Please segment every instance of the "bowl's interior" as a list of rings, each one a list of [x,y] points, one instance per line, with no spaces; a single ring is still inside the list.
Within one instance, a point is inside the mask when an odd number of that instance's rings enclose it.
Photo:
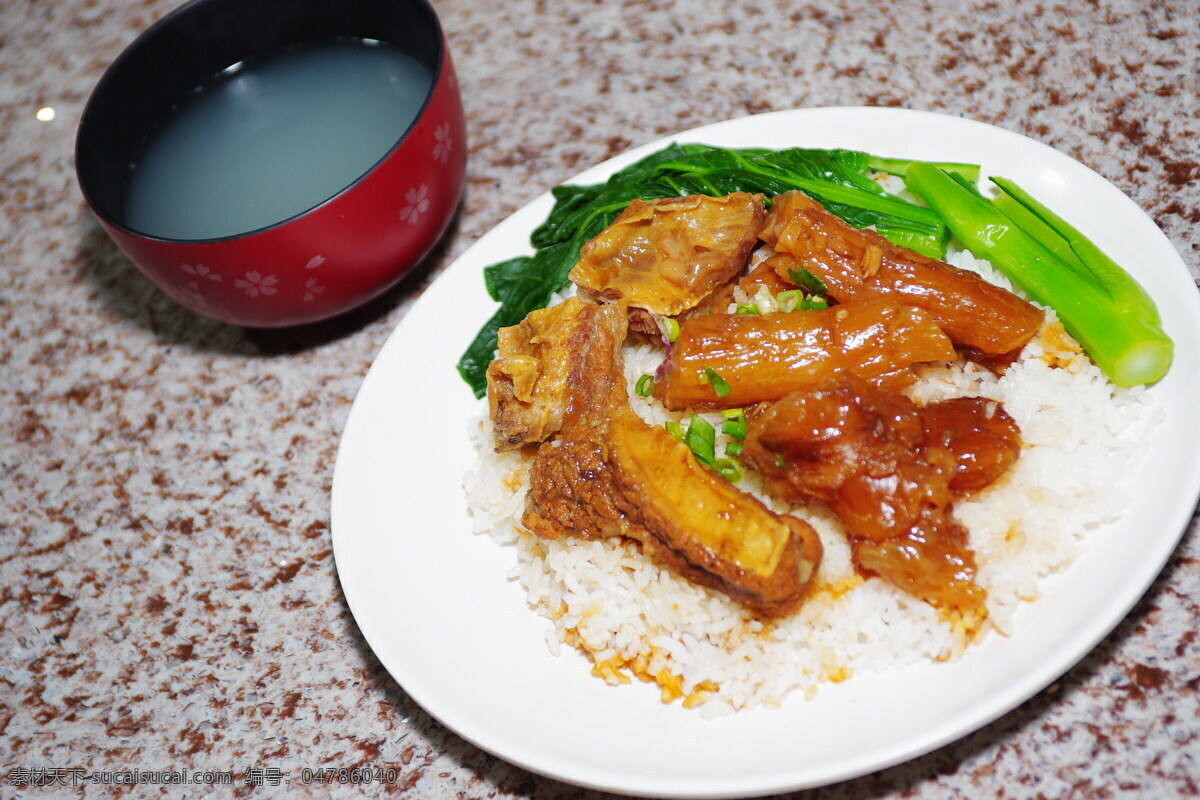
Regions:
[[[109,67],[90,97],[79,128],[76,147],[76,167],[82,191],[95,212],[111,224],[127,230],[124,209],[131,167],[147,138],[187,94],[233,64],[304,43],[343,38],[374,39],[398,46],[437,76],[442,55],[441,30],[435,14],[426,0],[290,0],[284,4],[272,0],[194,0],[163,18],[134,41]],[[400,131],[395,144],[402,141],[407,132]]]

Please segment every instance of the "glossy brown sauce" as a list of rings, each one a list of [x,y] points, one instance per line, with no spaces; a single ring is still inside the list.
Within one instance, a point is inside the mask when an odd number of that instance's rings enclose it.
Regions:
[[[963,398],[920,408],[898,393],[883,391],[851,376],[842,376],[817,389],[793,393],[750,416],[744,458],[766,477],[769,491],[789,503],[824,502],[846,526],[857,568],[880,577],[963,620],[969,628],[986,618],[985,593],[975,582],[975,562],[965,530],[951,515],[953,500],[997,481],[1015,462],[1020,448],[1019,429],[997,404],[980,398]]]

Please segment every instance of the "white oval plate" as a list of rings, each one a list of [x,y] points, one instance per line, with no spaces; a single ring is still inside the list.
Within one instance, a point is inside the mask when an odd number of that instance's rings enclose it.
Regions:
[[[1131,485],[1135,501],[1121,522],[1090,534],[1086,551],[1067,572],[1049,582],[1046,596],[1017,615],[1013,637],[990,636],[958,661],[860,677],[823,689],[811,703],[794,696],[779,710],[758,710],[708,722],[677,704],[662,705],[652,685],[612,687],[589,675],[589,663],[574,651],[551,657],[542,638],[549,624],[526,606],[520,586],[505,579],[515,552],[472,533],[460,480],[474,462],[466,422],[482,408],[455,372],[455,363],[495,305],[485,294],[481,270],[487,264],[530,251],[528,235],[549,213],[553,199],[546,193],[495,227],[451,265],[402,319],[367,375],[353,406],[339,449],[332,494],[332,543],[343,590],[360,629],[380,660],[409,695],[440,722],[476,745],[519,766],[571,783],[626,793],[679,797],[747,796],[829,784],[905,761],[970,733],[1034,695],[1083,657],[1123,618],[1159,572],[1188,523],[1200,488],[1200,354],[1200,298],[1178,253],[1145,213],[1105,179],[1067,156],[1023,136],[973,121],[935,114],[894,109],[826,108],[770,113],[698,128],[635,149],[578,175],[572,183],[593,183],[672,141],[743,147],[844,147],[895,157],[981,163],[986,173],[1012,178],[1076,225],[1141,281],[1155,299],[1177,348],[1172,372],[1152,390],[1167,412]]]

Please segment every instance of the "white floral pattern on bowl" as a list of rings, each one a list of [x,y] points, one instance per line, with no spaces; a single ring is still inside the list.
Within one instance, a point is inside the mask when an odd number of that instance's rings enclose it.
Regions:
[[[182,262],[179,266],[180,270],[187,274],[200,279],[206,279],[213,282],[222,282],[222,276],[214,272],[208,267],[203,264],[192,265]],[[188,285],[194,285],[198,283],[193,281]]]
[[[435,161],[443,164],[447,163],[453,148],[454,141],[450,133],[450,127],[448,122],[437,126],[434,131],[435,143],[433,150],[433,157]]]
[[[324,285],[320,285],[315,277],[309,277],[305,283],[305,292],[302,298],[304,302],[310,302],[315,299],[318,294],[323,293],[325,289]]]
[[[409,189],[405,195],[406,204],[401,210],[399,215],[401,220],[415,225],[423,214],[429,209],[428,184],[422,184],[418,187]]]
[[[276,285],[280,281],[276,275],[263,276],[257,271],[247,271],[244,279],[235,279],[234,286],[245,291],[246,295],[252,298],[256,298],[261,294],[265,296],[270,296],[277,293]]]

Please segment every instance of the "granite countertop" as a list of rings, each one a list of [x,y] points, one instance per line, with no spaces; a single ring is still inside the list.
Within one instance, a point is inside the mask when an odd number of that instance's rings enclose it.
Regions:
[[[776,109],[828,105],[902,106],[966,116],[1026,134],[1072,155],[1111,180],[1149,213],[1200,277],[1200,29],[1195,2],[949,3],[628,2],[517,0],[505,3],[435,0],[460,74],[468,121],[470,186],[458,221],[427,265],[386,296],[341,319],[297,330],[263,332],[230,327],[192,315],[159,293],[114,249],[85,208],[73,175],[72,142],[84,101],[107,63],[173,0],[0,2],[0,518],[0,794],[9,797],[278,795],[269,788],[19,788],[10,770],[25,768],[244,770],[395,765],[397,784],[303,790],[292,780],[288,796],[579,797],[580,791],[500,762],[445,730],[410,700],[364,645],[340,591],[331,554],[329,498],[336,447],[356,390],[384,339],[436,274],[485,231],[545,189],[632,145],[709,122]],[[881,773],[812,793],[812,797],[1174,797],[1200,794],[1200,528],[1197,517],[1155,584],[1126,620],[1075,668],[1030,701],[954,745]],[[56,111],[48,122],[34,116],[45,105]]]

